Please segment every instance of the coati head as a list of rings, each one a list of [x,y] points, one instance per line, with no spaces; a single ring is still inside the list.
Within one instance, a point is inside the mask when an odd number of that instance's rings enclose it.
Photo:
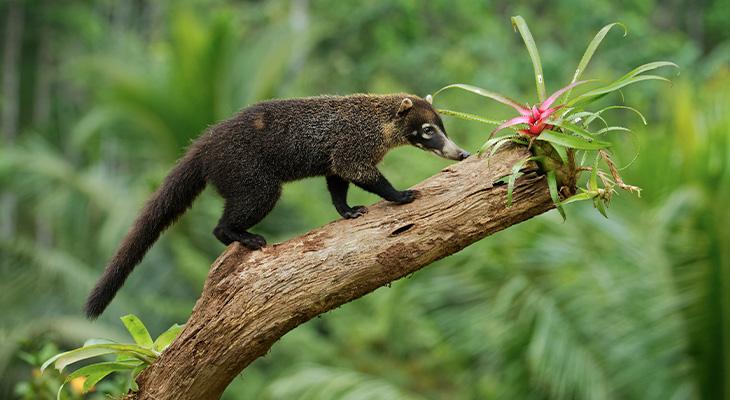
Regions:
[[[432,99],[429,94],[425,99],[407,97],[403,99],[396,114],[396,118],[403,118],[406,132],[405,136],[409,144],[434,154],[445,159],[458,160],[462,160],[468,157],[470,153],[460,148],[450,139],[446,133],[441,119],[439,115],[432,105]]]

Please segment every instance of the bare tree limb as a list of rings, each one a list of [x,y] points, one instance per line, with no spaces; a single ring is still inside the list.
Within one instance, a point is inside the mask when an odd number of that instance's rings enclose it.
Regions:
[[[365,216],[352,220],[339,220],[283,243],[252,252],[234,242],[214,263],[209,273],[202,296],[197,303],[187,324],[178,337],[157,360],[138,376],[139,391],[128,396],[134,399],[218,399],[233,379],[249,364],[266,353],[275,342],[292,329],[318,315],[340,306],[451,254],[491,234],[554,208],[545,177],[537,173],[537,166],[531,162],[525,163],[522,176],[516,180],[511,208],[506,207],[508,185],[493,182],[508,175],[512,166],[530,155],[523,146],[512,145],[501,148],[488,165],[487,157],[473,156],[414,186],[422,195],[411,204],[397,205],[383,201],[376,203]]]

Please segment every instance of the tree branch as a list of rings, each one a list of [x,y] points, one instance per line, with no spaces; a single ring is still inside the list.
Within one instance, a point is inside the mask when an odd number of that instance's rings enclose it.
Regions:
[[[129,396],[134,399],[218,399],[233,379],[249,364],[266,353],[275,342],[292,329],[318,315],[338,307],[451,254],[493,233],[554,208],[545,177],[537,173],[537,166],[531,162],[525,163],[522,176],[516,180],[511,208],[506,207],[508,185],[492,183],[508,175],[514,164],[530,155],[523,146],[512,145],[501,148],[488,165],[487,157],[471,157],[416,185],[421,197],[409,204],[401,205],[381,201],[369,207],[370,213],[353,220],[339,220],[283,243],[251,251],[234,242],[212,265],[201,297],[198,301],[187,324],[178,337],[153,364],[137,377],[139,391]]]

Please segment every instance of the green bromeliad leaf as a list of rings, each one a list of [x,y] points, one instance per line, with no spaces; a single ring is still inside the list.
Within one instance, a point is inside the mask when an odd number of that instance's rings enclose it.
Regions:
[[[658,80],[670,83],[672,82],[670,80],[661,76],[653,75],[644,75],[633,77],[623,80],[619,80],[607,86],[583,94],[579,96],[567,103],[567,107],[583,108],[597,100],[603,95],[611,93],[631,84],[648,80]]]
[[[591,191],[593,192],[597,192],[598,190],[598,179],[597,181],[598,173],[597,175],[598,169],[598,165],[600,161],[601,155],[600,157],[600,152],[597,152],[596,157],[592,166],[591,173],[589,181],[589,186]]]
[[[554,170],[547,172],[547,178],[549,189],[550,194],[553,201],[558,211],[562,217],[564,222],[567,218],[565,211],[560,203],[560,199],[557,184],[556,174]]]
[[[634,77],[642,73],[647,71],[652,70],[663,67],[671,66],[677,68],[679,71],[679,66],[673,62],[663,61],[654,62],[648,63],[638,67],[625,75],[616,82],[621,81],[629,79]]]
[[[593,199],[592,198],[596,196],[594,195],[584,189],[580,188],[579,188],[582,192],[575,195],[561,202],[560,205],[563,206],[577,201],[581,201]]]
[[[538,138],[539,140],[543,140],[555,144],[568,147],[569,148],[585,150],[597,150],[607,148],[611,146],[611,143],[597,140],[588,140],[563,133],[550,130],[547,130],[542,132]]]
[[[618,24],[624,28],[624,38],[627,33],[627,27],[621,23],[613,23],[606,26],[600,30],[589,44],[582,58],[579,63],[572,80],[571,83],[575,82],[579,79],[596,50],[610,29]],[[572,90],[570,90],[565,93],[561,103],[565,103],[570,97]]]
[[[545,101],[546,97],[544,78],[540,57],[533,37],[524,19],[519,15],[511,18],[513,27],[514,29],[519,31],[524,41],[533,64],[539,101],[541,103]]]
[[[446,115],[452,116],[467,120],[488,124],[496,125],[500,125],[503,121],[498,120],[467,113],[441,109],[436,110],[441,114]]]
[[[528,110],[524,106],[512,99],[499,93],[488,90],[474,86],[465,84],[453,84],[444,87],[434,93],[434,97],[439,93],[447,89],[453,88],[457,88],[471,92],[500,102],[511,107],[515,108],[517,111],[522,112]]]
[[[582,108],[596,101],[606,95],[621,88],[634,83],[647,80],[659,80],[671,83],[670,79],[655,75],[647,75],[639,76],[641,73],[663,67],[674,67],[679,69],[678,65],[672,62],[664,61],[659,61],[645,64],[633,70],[620,78],[611,84],[604,87],[583,94],[570,101],[565,104],[569,107],[574,107],[578,109]]]
[[[609,106],[597,112],[596,114],[600,115],[601,114],[605,111],[613,109],[626,109],[634,112],[639,115],[639,116],[642,120],[643,124],[646,125],[648,124],[646,119],[644,115],[641,112],[634,108],[629,106],[617,105],[613,105],[615,106]]]
[[[521,173],[520,171],[522,167],[526,162],[536,160],[544,156],[533,156],[524,159],[514,164],[511,170],[508,181],[507,206],[510,209],[512,202],[512,197],[515,183],[517,178]]]
[[[599,198],[600,197],[595,197],[594,200],[594,205],[603,216],[608,219],[607,210],[606,212],[605,205],[603,199]]]

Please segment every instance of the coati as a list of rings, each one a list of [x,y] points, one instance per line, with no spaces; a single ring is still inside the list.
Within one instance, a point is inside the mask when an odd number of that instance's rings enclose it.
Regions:
[[[251,249],[257,249],[266,244],[264,237],[246,231],[262,220],[272,209],[280,196],[283,183],[313,176],[325,176],[334,207],[343,218],[358,218],[368,211],[364,206],[349,207],[345,199],[350,182],[397,204],[411,203],[418,194],[414,190],[397,191],[376,167],[390,149],[409,144],[450,160],[461,160],[471,155],[451,142],[446,133],[441,119],[431,104],[430,94],[424,99],[408,94],[376,95],[358,94],[347,96],[329,96],[260,102],[240,111],[233,117],[208,128],[204,134],[192,144],[144,206],[86,301],[84,311],[90,319],[95,319],[104,311],[128,276],[165,229],[179,218],[209,183],[225,200],[223,213],[213,233],[225,246],[236,241]]]

